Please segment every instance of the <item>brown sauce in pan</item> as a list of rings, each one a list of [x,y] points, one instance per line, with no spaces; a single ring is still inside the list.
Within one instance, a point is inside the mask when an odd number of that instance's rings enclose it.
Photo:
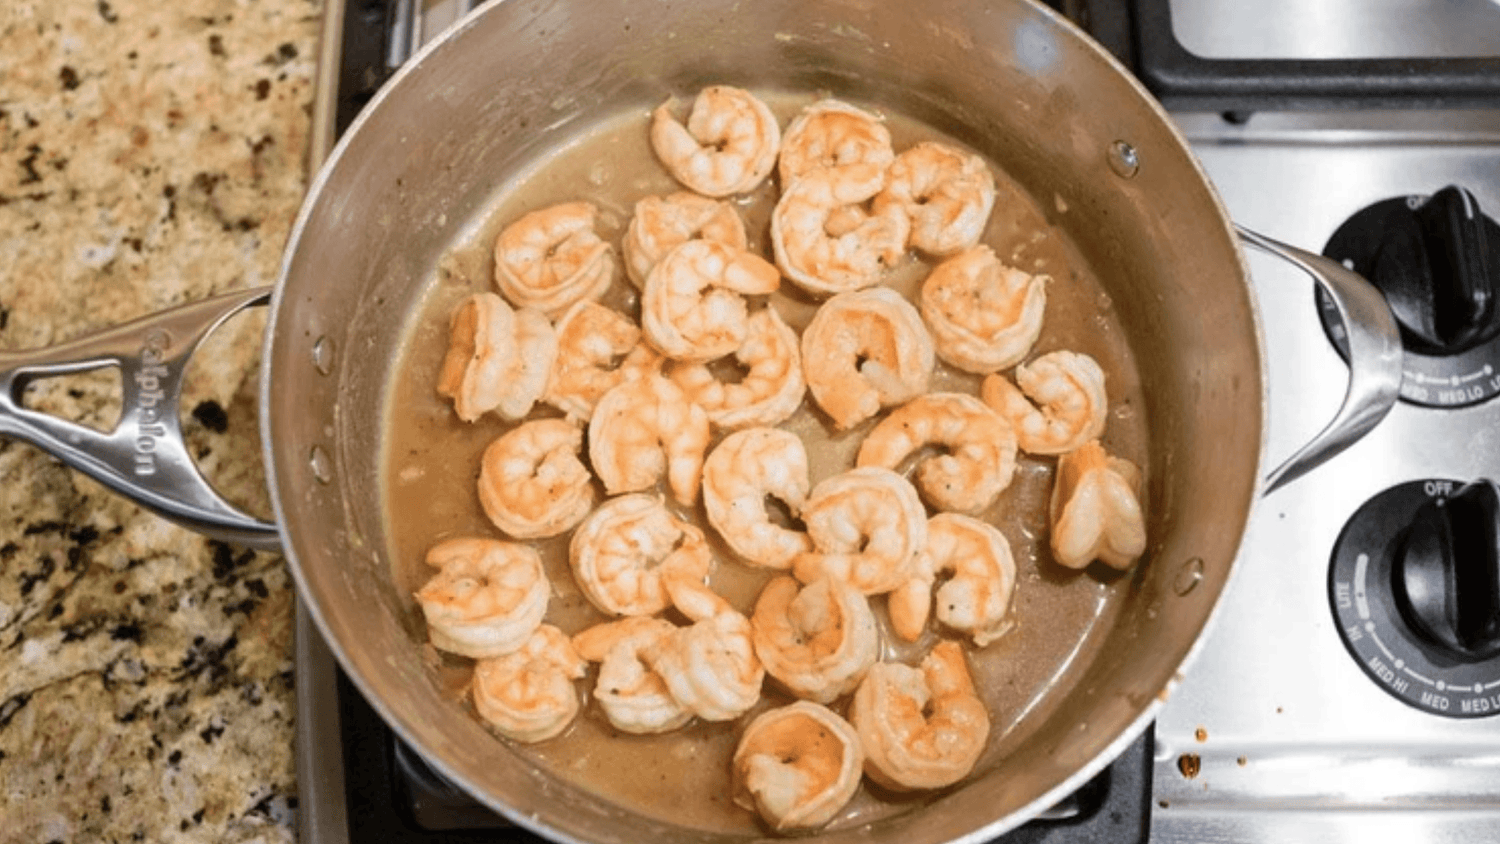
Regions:
[[[474,486],[481,452],[507,426],[493,416],[465,425],[434,390],[447,339],[448,314],[463,295],[491,288],[493,237],[522,213],[563,201],[585,198],[603,210],[600,234],[617,247],[636,199],[679,188],[657,163],[649,147],[645,111],[605,121],[561,147],[510,186],[437,268],[409,329],[396,379],[388,388],[384,476],[395,585],[407,596],[431,576],[423,555],[437,541],[461,534],[500,536],[480,510]],[[1116,603],[1131,578],[1065,571],[1048,560],[1046,516],[1054,459],[1021,456],[1014,482],[984,517],[999,527],[1011,543],[1019,572],[1013,607],[1016,629],[981,651],[968,647],[971,668],[992,717],[992,734],[978,770],[1005,764],[1006,749],[1025,738],[1046,714],[1050,690],[1088,663],[1112,624]],[[730,724],[701,724],[656,737],[627,736],[614,731],[589,703],[563,737],[519,749],[543,767],[636,811],[696,829],[757,833],[757,818],[730,801],[729,760],[741,728],[759,709]],[[984,240],[1005,260],[1026,270],[1051,274],[1044,330],[1031,355],[1066,348],[1092,355],[1106,371],[1110,413],[1103,444],[1111,452],[1145,465],[1147,434],[1135,363],[1102,285],[1065,237],[1067,197],[1032,197],[994,166],[999,196]],[[875,420],[835,436],[808,399],[786,426],[801,435],[809,449],[813,483],[852,466],[854,451]],[[572,582],[565,536],[538,542],[554,587],[547,620],[571,634],[603,619]],[[725,547],[720,546],[712,585],[746,613],[770,572],[740,564]],[[768,221],[777,191],[774,176],[754,195],[738,200],[753,250],[769,258]],[[830,827],[865,821],[920,805],[922,797],[893,798],[865,787]],[[952,140],[874,104],[858,103],[885,115],[898,152],[922,139]],[[787,284],[771,299],[784,318],[800,331],[818,304]],[[458,697],[466,690],[470,661],[442,655],[433,666],[434,679]],[[979,379],[939,363],[932,389],[977,392]],[[916,660],[939,635],[933,630],[911,647],[883,633],[887,658]],[[912,298],[931,265],[914,259],[888,282]],[[635,294],[622,270],[604,302],[636,316]],[[813,97],[760,93],[785,123]],[[762,708],[791,702],[767,676]],[[691,517],[713,538],[699,508]],[[872,601],[882,619],[884,598]]]

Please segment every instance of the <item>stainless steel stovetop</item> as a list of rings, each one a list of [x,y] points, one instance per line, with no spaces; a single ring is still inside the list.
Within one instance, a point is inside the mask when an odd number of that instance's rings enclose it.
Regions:
[[[1197,657],[1156,720],[1149,837],[1158,843],[1409,840],[1435,842],[1500,840],[1500,717],[1453,717],[1500,711],[1500,668],[1481,674],[1439,674],[1389,649],[1388,619],[1369,610],[1364,592],[1373,564],[1329,574],[1336,544],[1349,519],[1373,497],[1406,484],[1418,501],[1442,498],[1469,481],[1500,478],[1500,397],[1462,407],[1436,408],[1403,401],[1368,437],[1327,464],[1257,503],[1220,615]],[[1295,112],[1172,111],[1237,223],[1317,252],[1348,217],[1379,200],[1430,195],[1451,184],[1466,188],[1483,212],[1500,216],[1500,104],[1461,110],[1409,107],[1351,110],[1346,102]],[[1500,5],[1492,0],[1170,0],[1177,40],[1203,58],[1291,59],[1500,56]],[[1288,455],[1330,420],[1343,395],[1347,369],[1323,327],[1310,280],[1271,258],[1249,255],[1269,356],[1269,465]],[[299,626],[299,725],[308,727],[300,749],[305,840],[336,841],[307,831],[343,827],[345,811],[338,747],[318,738],[337,729],[337,709],[330,696],[333,662],[310,623]],[[1458,372],[1447,383],[1412,372],[1407,393],[1500,389],[1498,368]],[[403,45],[441,28],[469,3],[442,0],[402,30]],[[1064,11],[1090,6],[1081,0],[1058,0]]]
[[[1445,483],[1500,478],[1500,398],[1460,408],[1431,408],[1403,400],[1367,438],[1303,479],[1264,498],[1254,513],[1218,623],[1157,721],[1151,841],[1174,842],[1405,841],[1500,841],[1500,717],[1452,717],[1494,705],[1500,666],[1461,689],[1385,648],[1395,635],[1378,615],[1361,616],[1353,576],[1329,574],[1336,543],[1350,518],[1370,499],[1403,483],[1422,482],[1422,495],[1446,495]],[[1270,236],[1320,251],[1349,216],[1383,199],[1428,196],[1451,184],[1465,187],[1491,217],[1500,213],[1500,99],[1494,109],[1343,111],[1256,114],[1242,126],[1212,114],[1174,113],[1235,221]],[[1222,2],[1179,4],[1178,37],[1202,56],[1282,57],[1500,56],[1500,5],[1490,2]],[[1343,394],[1347,369],[1319,321],[1311,284],[1287,266],[1252,253],[1250,260],[1269,351],[1271,460],[1287,454],[1330,419]],[[1448,401],[1477,384],[1492,392],[1493,370],[1476,364],[1442,384],[1409,372],[1402,393]],[[1358,627],[1357,660],[1339,628]]]
[[[1157,719],[1152,840],[1257,842],[1383,840],[1399,829],[1422,841],[1500,841],[1500,718],[1459,719],[1423,712],[1398,700],[1364,671],[1342,642],[1330,599],[1330,563],[1336,538],[1355,511],[1377,493],[1407,481],[1500,479],[1500,399],[1461,409],[1430,409],[1403,402],[1365,439],[1312,473],[1261,500],[1252,518],[1221,615],[1186,677]],[[1451,183],[1466,186],[1483,207],[1500,211],[1500,113],[1347,115],[1318,120],[1260,115],[1241,128],[1213,116],[1177,115],[1237,223],[1318,250],[1346,217],[1380,199],[1429,194]],[[1250,255],[1269,353],[1270,412],[1269,449],[1273,459],[1288,454],[1332,416],[1343,394],[1347,369],[1320,324],[1311,283],[1284,264]]]

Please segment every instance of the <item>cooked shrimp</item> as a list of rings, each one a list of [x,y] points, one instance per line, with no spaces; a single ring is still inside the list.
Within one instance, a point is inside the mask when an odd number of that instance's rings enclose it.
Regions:
[[[573,681],[585,675],[585,665],[564,633],[552,625],[544,624],[537,628],[518,650],[498,657],[480,659],[475,664],[472,691],[476,712],[495,731],[516,741],[535,743],[557,736],[570,724],[581,706]]]
[[[866,595],[886,593],[903,586],[920,575],[919,558],[927,540],[927,516],[915,489],[901,476],[887,469],[869,467],[852,469],[817,483],[801,512],[816,551],[796,556],[792,571],[800,582],[809,583],[827,575],[845,581]]]
[[[478,484],[479,499],[486,514],[496,527],[513,538],[528,539],[554,536],[572,528],[588,514],[594,503],[592,475],[580,460],[584,434],[577,425],[560,419],[538,419],[523,423],[499,437],[486,448],[482,456]]]
[[[879,422],[862,443],[856,458],[856,466],[876,466],[893,470],[925,446],[937,446],[947,451],[923,459],[916,467],[916,484],[928,502],[938,509],[974,513],[992,504],[1012,480],[1016,462],[1016,435],[1010,424],[982,401],[965,393],[929,393],[900,406]]]
[[[864,772],[877,784],[896,790],[934,789],[953,784],[969,774],[984,748],[990,728],[988,712],[975,691],[960,644],[947,640],[939,642],[922,662],[920,670],[900,663],[879,663],[872,667],[855,693],[849,714],[866,754]]]
[[[784,133],[778,165],[778,172],[783,189],[797,178],[814,169],[862,163],[884,168],[890,165],[895,156],[889,131],[878,116],[838,100],[824,99],[809,105],[793,119]]]
[[[748,308],[743,296],[772,294],[780,285],[780,275],[774,266],[753,253],[710,240],[692,240],[674,247],[651,271],[644,286],[641,303],[643,329],[649,342],[667,357],[687,361],[706,361],[734,353],[745,338]]]
[[[517,358],[512,368],[508,386],[496,411],[502,418],[513,421],[525,418],[545,393],[558,348],[555,327],[543,312],[529,308],[517,309],[515,323]]]
[[[940,623],[969,635],[977,646],[984,647],[1010,630],[1014,624],[1010,611],[1016,579],[1016,567],[1008,540],[997,528],[983,521],[955,513],[941,513],[929,519],[927,553],[933,570],[941,578],[945,573],[952,576],[938,586],[936,594],[936,615]]]
[[[904,211],[893,205],[883,212],[867,213],[862,204],[876,196],[885,184],[884,167],[865,163],[809,171],[785,188],[772,213],[771,238],[775,262],[785,276],[807,292],[820,296],[859,290],[880,283],[883,271],[903,260],[910,223]]]
[[[935,142],[921,142],[902,152],[890,166],[886,185],[874,202],[876,214],[897,208],[910,220],[910,245],[934,256],[952,255],[977,244],[984,231],[996,198],[995,179],[984,160],[978,156]]]
[[[688,576],[674,570],[664,577],[673,605],[695,623],[678,629],[646,655],[651,667],[663,678],[676,701],[697,717],[710,721],[732,720],[752,708],[760,699],[765,670],[755,652],[749,620],[706,586],[701,576]]]
[[[588,424],[589,455],[594,469],[610,495],[650,488],[665,474],[674,498],[684,505],[692,505],[697,499],[703,461],[710,435],[710,425],[704,411],[686,398],[681,389],[662,377],[653,375],[646,378],[625,381],[602,396]]]
[[[526,214],[502,230],[495,243],[495,282],[501,293],[516,306],[534,308],[555,319],[578,301],[598,298],[613,280],[616,268],[612,248],[594,232],[598,210],[592,203],[568,202]]]
[[[756,812],[777,831],[817,828],[828,822],[850,800],[860,784],[864,757],[859,737],[852,725],[826,707],[809,701],[798,701],[786,706],[766,711],[753,719],[740,739],[732,760],[734,802],[743,808]]]
[[[541,622],[549,601],[550,587],[537,552],[527,546],[485,538],[461,538],[444,541],[429,550],[425,562],[440,571],[414,594],[421,605],[433,647],[458,655],[479,658],[502,655],[520,648]]]
[[[1140,471],[1133,463],[1107,454],[1096,440],[1060,457],[1050,505],[1051,535],[1050,543],[1054,558],[1059,564],[1080,570],[1097,558],[1115,569],[1128,569],[1145,550],[1146,536],[1143,513],[1139,499]]]
[[[886,287],[835,296],[818,308],[802,336],[801,349],[805,378],[815,400],[839,430],[848,429],[878,413],[882,407],[900,404],[926,392],[935,361],[932,341],[916,309],[896,292]]]
[[[570,540],[569,559],[576,583],[591,603],[603,612],[617,616],[642,616],[658,614],[672,603],[664,580],[670,572],[688,578],[707,578],[713,559],[701,530],[672,516],[659,498],[645,494],[630,494],[608,500],[581,523]]]
[[[708,521],[735,553],[754,565],[783,569],[790,568],[796,555],[813,550],[808,534],[773,522],[766,509],[768,497],[782,502],[794,516],[800,511],[810,490],[808,459],[801,439],[791,432],[760,426],[730,434],[712,450],[705,463],[703,477],[703,498]]]
[[[693,715],[676,702],[662,677],[647,664],[642,654],[660,647],[676,628],[668,621],[655,617],[628,617],[588,628],[573,637],[573,645],[585,660],[601,664],[593,693],[609,722],[621,731],[633,734],[652,734],[673,730],[687,723]]]
[[[919,306],[933,337],[938,357],[954,367],[980,375],[1007,369],[1023,359],[1035,343],[1043,325],[1048,275],[1031,275],[1002,263],[988,246],[971,247],[935,266],[922,285]]]
[[[453,401],[456,414],[464,421],[471,422],[501,404],[501,394],[507,385],[504,377],[515,355],[514,312],[502,298],[492,293],[478,293],[465,298],[451,316],[449,346],[442,362],[437,385],[438,394]]]
[[[721,242],[737,250],[747,249],[747,239],[743,221],[728,202],[712,199],[685,191],[679,191],[665,196],[648,196],[637,202],[622,243],[622,249],[628,278],[638,287],[642,287],[651,269],[674,247],[691,239],[703,239]]]
[[[573,306],[556,325],[558,352],[543,400],[562,410],[572,418],[586,420],[590,418],[599,399],[612,388],[625,381],[647,377],[660,371],[661,357],[643,339],[639,328],[627,317],[608,307],[592,301],[584,301]]]
[[[438,395],[452,399],[458,417],[469,423],[491,410],[509,421],[526,416],[546,388],[549,371],[557,352],[556,335],[550,322],[540,312],[526,308],[514,310],[498,295],[485,292],[466,297],[451,318],[450,343],[441,366],[437,387]]]
[[[767,671],[797,697],[826,704],[854,689],[878,656],[879,638],[876,623],[867,598],[851,585],[834,578],[822,578],[804,587],[791,577],[782,576],[769,581],[758,598],[751,619],[756,651]]]
[[[719,84],[702,89],[694,101],[685,126],[674,117],[675,97],[653,111],[650,138],[654,152],[673,177],[692,190],[709,197],[722,197],[749,192],[759,185],[774,167],[780,145],[780,128],[774,115],[766,105],[748,91]]]
[[[1015,428],[1020,449],[1033,454],[1060,454],[1074,450],[1103,432],[1108,408],[1103,370],[1090,356],[1068,351],[1056,351],[1041,356],[1015,369],[1016,386],[999,374],[987,376],[980,387],[984,402],[1007,418]]]
[[[735,430],[753,426],[773,426],[789,418],[802,403],[806,387],[796,333],[781,318],[775,309],[768,306],[750,315],[746,324],[745,339],[734,353],[735,362],[747,371],[738,381],[721,381],[710,366],[700,363],[677,363],[668,368],[668,377],[684,391],[689,399],[703,408],[714,425],[725,430]]]

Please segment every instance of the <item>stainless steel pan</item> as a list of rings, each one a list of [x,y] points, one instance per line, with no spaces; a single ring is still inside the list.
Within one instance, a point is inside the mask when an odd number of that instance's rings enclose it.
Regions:
[[[233,541],[285,550],[308,608],[346,671],[394,729],[452,780],[516,822],[552,837],[574,841],[705,840],[703,835],[621,810],[534,766],[499,742],[430,680],[423,667],[420,625],[392,585],[380,496],[383,401],[403,325],[443,251],[473,222],[504,180],[591,114],[656,105],[666,93],[692,91],[707,82],[822,90],[879,101],[931,123],[984,152],[1038,197],[1064,196],[1070,211],[1058,221],[1106,282],[1142,371],[1151,431],[1150,546],[1103,651],[1052,696],[1045,717],[1001,766],[930,802],[872,827],[826,831],[820,841],[957,841],[999,834],[1038,813],[1095,773],[1148,724],[1193,652],[1227,583],[1245,525],[1258,496],[1336,453],[1377,423],[1395,399],[1400,353],[1394,325],[1378,293],[1331,262],[1246,234],[1248,241],[1286,254],[1325,284],[1343,309],[1354,349],[1349,397],[1339,416],[1309,447],[1269,474],[1262,449],[1267,400],[1263,344],[1239,238],[1181,136],[1145,90],[1069,22],[1026,0],[937,0],[920,4],[866,0],[502,0],[480,9],[415,57],[367,109],[318,174],[296,224],[270,305],[262,374],[261,425],[276,525],[239,514],[204,484],[181,445],[175,412],[181,367],[205,332],[242,307],[266,301],[267,290],[228,295],[55,349],[0,358],[0,433],[31,441],[181,524]],[[110,435],[92,432],[20,407],[27,380],[102,364],[121,366],[125,399],[119,427]]]

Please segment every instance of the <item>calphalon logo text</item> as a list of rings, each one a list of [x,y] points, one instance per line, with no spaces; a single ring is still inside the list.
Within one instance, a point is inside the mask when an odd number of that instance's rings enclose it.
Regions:
[[[157,472],[156,450],[159,438],[168,433],[161,421],[163,409],[160,405],[167,396],[162,389],[162,380],[168,376],[169,370],[163,365],[171,340],[167,333],[158,329],[147,334],[140,355],[142,365],[133,376],[138,389],[135,399],[138,424],[135,451],[134,473],[138,476],[150,476]]]

